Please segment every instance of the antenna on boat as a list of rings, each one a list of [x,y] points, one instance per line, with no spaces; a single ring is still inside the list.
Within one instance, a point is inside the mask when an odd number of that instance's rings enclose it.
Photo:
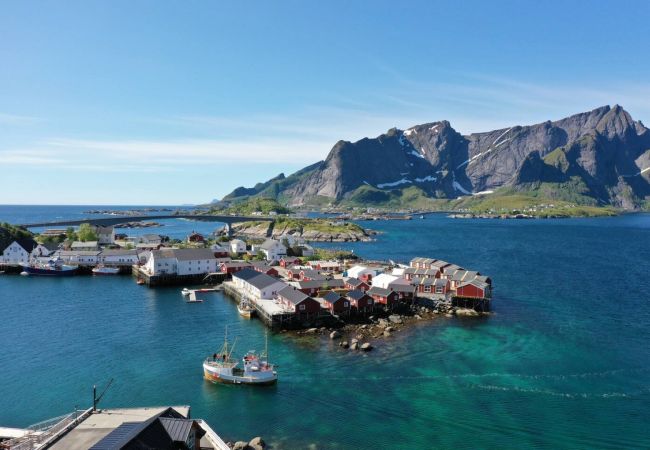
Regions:
[[[236,337],[231,348],[230,352],[228,354],[228,360],[230,360],[231,359],[231,355],[234,350],[235,344],[236,346],[237,338],[238,337]]]
[[[100,395],[97,398],[96,391],[96,385],[93,385],[93,412],[96,412],[97,408],[96,409],[97,405],[103,397],[114,380],[112,377]]]

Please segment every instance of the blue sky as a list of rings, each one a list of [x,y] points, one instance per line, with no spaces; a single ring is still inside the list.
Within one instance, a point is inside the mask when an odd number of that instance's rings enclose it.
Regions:
[[[0,204],[175,204],[204,202],[223,196],[239,185],[249,185],[323,159],[338,139],[352,140],[378,135],[392,127],[406,128],[414,124],[446,119],[460,132],[474,132],[559,118],[606,104],[621,104],[637,119],[650,121],[650,59],[646,56],[650,35],[650,2],[547,1],[543,2],[249,1],[244,2],[102,1],[31,2],[15,0],[0,3]]]

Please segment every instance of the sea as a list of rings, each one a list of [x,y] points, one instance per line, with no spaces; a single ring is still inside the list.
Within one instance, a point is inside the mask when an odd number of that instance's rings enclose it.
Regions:
[[[342,349],[324,336],[299,337],[280,333],[268,335],[270,358],[278,365],[279,383],[267,388],[215,385],[202,380],[202,360],[219,349],[227,326],[230,339],[237,339],[234,354],[263,349],[266,329],[259,321],[240,318],[232,301],[220,293],[203,294],[204,304],[185,304],[178,287],[152,289],[136,285],[131,277],[76,277],[55,279],[0,275],[0,426],[21,427],[91,405],[93,384],[101,392],[110,379],[114,380],[99,404],[103,408],[154,405],[191,405],[192,417],[203,418],[226,440],[247,440],[259,434],[276,449],[512,449],[530,448],[597,449],[650,448],[650,214],[633,214],[610,218],[529,220],[451,219],[440,213],[406,221],[376,221],[360,223],[380,232],[375,242],[326,245],[354,251],[359,256],[405,262],[416,256],[440,258],[491,276],[494,285],[493,314],[481,317],[441,317],[417,324],[375,344],[375,349],[367,354]],[[19,223],[83,217],[85,209],[109,207],[47,206],[0,206],[0,221]],[[143,229],[182,238],[193,230],[208,233],[220,224],[166,218],[161,229]]]

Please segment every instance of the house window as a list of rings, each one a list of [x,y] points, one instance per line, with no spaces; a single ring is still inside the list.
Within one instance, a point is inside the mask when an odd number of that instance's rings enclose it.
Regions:
[[[344,307],[348,307],[349,305],[349,303],[348,302],[344,302]]]
[[[305,305],[299,305],[299,310],[304,311],[306,309]]]

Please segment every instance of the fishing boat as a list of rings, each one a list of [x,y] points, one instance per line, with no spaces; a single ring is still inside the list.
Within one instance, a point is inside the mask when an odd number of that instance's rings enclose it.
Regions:
[[[31,276],[70,276],[74,275],[77,269],[77,266],[67,265],[59,258],[55,259],[51,259],[46,263],[39,263],[23,264],[23,271],[21,275],[25,274]]]
[[[119,268],[113,267],[107,267],[102,265],[98,265],[98,266],[92,269],[93,276],[94,275],[115,275],[119,274]]]
[[[260,385],[268,385],[276,383],[278,377],[273,365],[268,362],[268,350],[266,349],[264,353],[259,355],[253,350],[249,351],[241,360],[243,367],[239,367],[239,361],[231,359],[231,355],[234,349],[236,342],[229,348],[226,332],[223,345],[219,352],[214,354],[210,357],[206,358],[203,364],[204,378],[209,381],[214,383],[235,384]]]
[[[237,309],[240,315],[245,318],[249,318],[249,319],[254,315],[256,311],[254,308],[249,302],[242,301],[237,305]]]

